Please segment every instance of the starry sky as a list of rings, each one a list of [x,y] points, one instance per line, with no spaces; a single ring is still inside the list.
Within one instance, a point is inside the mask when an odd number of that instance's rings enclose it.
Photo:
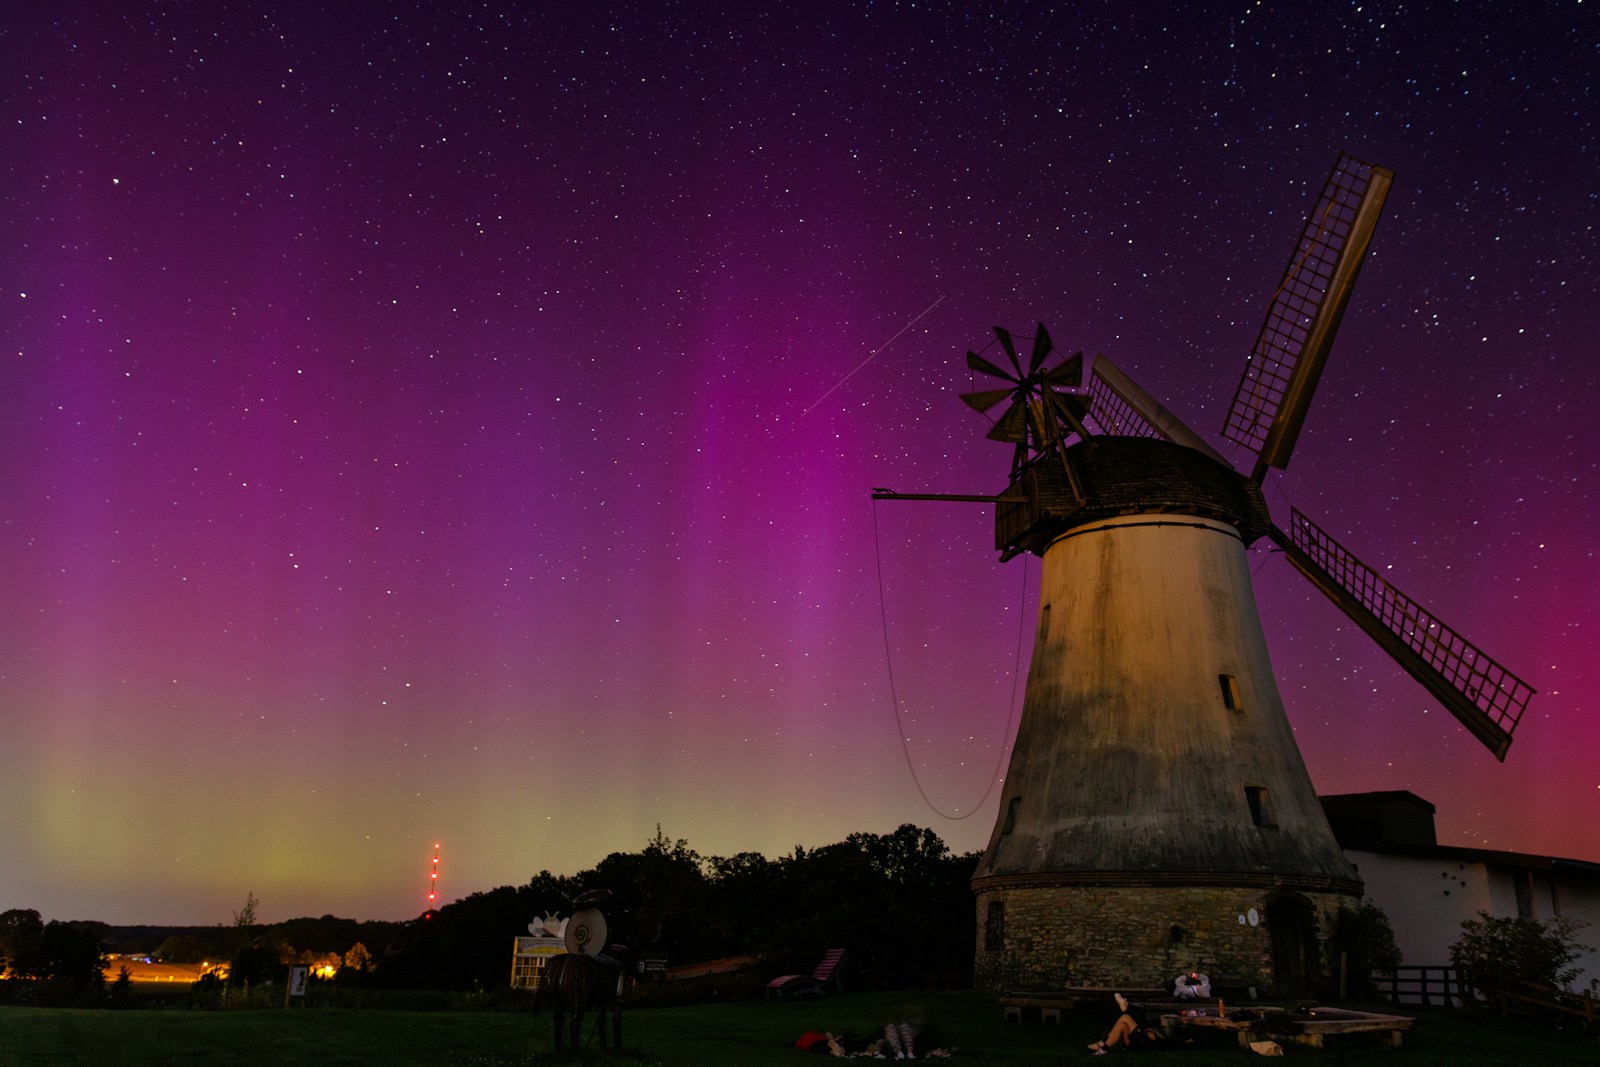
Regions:
[[[315,914],[402,920],[422,911],[436,841],[442,899],[585,868],[662,833],[708,855],[781,854],[916,822],[964,852],[988,841],[1032,640],[1038,560],[997,561],[988,505],[872,501],[869,492],[997,493],[1011,458],[957,394],[976,388],[964,352],[1043,320],[1062,349],[1104,352],[1217,446],[1228,402],[1305,215],[1340,150],[1395,169],[1395,186],[1293,462],[1266,485],[1281,525],[1291,504],[1539,690],[1503,766],[1276,554],[1253,550],[1258,598],[1290,718],[1320,793],[1407,788],[1437,805],[1440,842],[1600,860],[1600,562],[1596,558],[1600,300],[1600,3],[1075,3],[200,4],[33,4],[0,22],[0,302],[0,907],[120,923],[226,923],[254,892],[262,922]]]

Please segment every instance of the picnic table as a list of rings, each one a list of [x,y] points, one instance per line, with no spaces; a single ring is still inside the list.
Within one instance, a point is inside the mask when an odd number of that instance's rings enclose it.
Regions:
[[[1198,1008],[1196,1014],[1171,1013],[1161,1015],[1161,1028],[1170,1036],[1180,1030],[1226,1031],[1236,1033],[1241,1047],[1247,1048],[1255,1041],[1267,1038],[1289,1040],[1298,1044],[1322,1048],[1326,1036],[1362,1032],[1375,1034],[1382,1043],[1391,1047],[1400,1047],[1402,1031],[1409,1029],[1413,1021],[1411,1017],[1373,1013],[1327,1007],[1318,1007],[1292,1012],[1283,1008],[1264,1007],[1238,1010],[1229,1015]]]

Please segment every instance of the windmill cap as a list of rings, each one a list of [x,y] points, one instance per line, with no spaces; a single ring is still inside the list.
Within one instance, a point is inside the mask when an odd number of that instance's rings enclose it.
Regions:
[[[1036,463],[1018,476],[1009,495],[1018,499],[996,504],[996,548],[1040,553],[1063,532],[1112,518],[1141,514],[1178,514],[1213,519],[1236,527],[1246,545],[1272,530],[1271,517],[1259,486],[1193,448],[1157,439],[1133,437],[1103,436],[1081,441],[1060,454],[1073,471],[1084,498],[1078,501],[1061,463]]]

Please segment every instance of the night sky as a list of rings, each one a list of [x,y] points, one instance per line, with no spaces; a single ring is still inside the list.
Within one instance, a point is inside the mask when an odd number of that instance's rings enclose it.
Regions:
[[[586,868],[662,833],[707,855],[780,854],[915,822],[964,852],[987,843],[1031,644],[1038,560],[997,561],[988,505],[880,501],[870,491],[998,493],[1011,457],[957,394],[975,388],[964,352],[1044,320],[1061,349],[1104,352],[1219,448],[1226,407],[1303,220],[1339,150],[1395,169],[1395,186],[1292,465],[1266,485],[1281,525],[1291,503],[1538,690],[1503,766],[1278,556],[1258,546],[1251,559],[1281,690],[1319,792],[1408,789],[1437,805],[1440,843],[1600,860],[1600,581],[1596,455],[1600,442],[1600,3],[1552,3],[812,4],[518,5],[35,3],[0,21],[0,301],[0,907],[121,923],[226,923],[254,892],[262,922],[312,914],[401,920],[422,911],[436,841],[442,899]]]

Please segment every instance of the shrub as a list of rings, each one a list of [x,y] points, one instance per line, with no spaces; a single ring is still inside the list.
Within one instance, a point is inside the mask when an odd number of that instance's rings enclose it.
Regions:
[[[119,970],[118,976],[109,989],[111,1007],[122,1008],[127,1007],[130,1001],[132,990],[131,974],[127,966],[122,966]]]
[[[1565,917],[1542,921],[1529,918],[1494,917],[1481,910],[1476,918],[1462,921],[1463,936],[1451,948],[1451,959],[1462,981],[1474,989],[1495,990],[1518,980],[1565,990],[1581,970],[1571,963],[1591,947],[1577,943],[1577,933],[1585,924]]]
[[[1335,959],[1343,953],[1348,995],[1359,1000],[1371,1000],[1373,993],[1371,975],[1374,970],[1391,971],[1402,963],[1402,956],[1386,913],[1369,899],[1358,904],[1341,906],[1333,934],[1329,941],[1330,955]]]
[[[267,985],[286,980],[287,970],[281,962],[277,952],[259,945],[253,945],[240,949],[230,964],[229,984],[235,987],[247,987]]]

